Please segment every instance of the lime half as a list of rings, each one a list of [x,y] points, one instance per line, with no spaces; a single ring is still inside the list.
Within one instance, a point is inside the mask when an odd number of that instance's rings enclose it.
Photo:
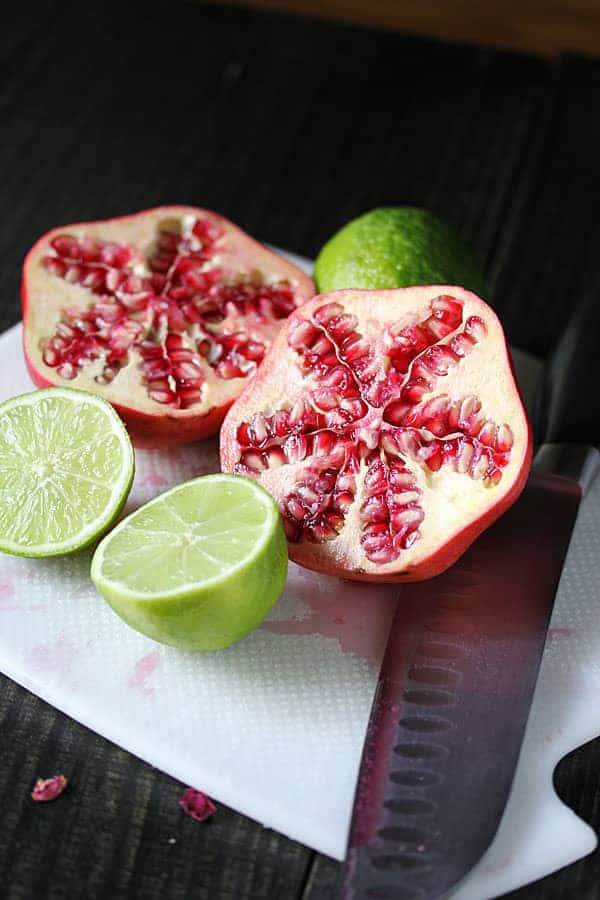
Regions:
[[[14,397],[0,404],[0,551],[16,555],[41,557],[65,554],[87,546],[104,533],[120,512],[130,490],[134,471],[134,456],[130,440],[120,418],[107,402],[87,392],[64,388],[50,388]]]
[[[216,474],[197,478],[179,485],[154,499],[123,520],[98,546],[92,562],[91,574],[95,585],[116,612],[132,627],[158,641],[185,649],[210,650],[222,648],[239,639],[258,626],[283,591],[287,572],[287,544],[278,508],[272,497],[254,481],[241,476]]]
[[[486,295],[485,281],[477,261],[455,231],[426,210],[410,207],[383,207],[371,211],[349,222],[324,245],[316,260],[314,277],[320,293],[341,289],[380,289],[432,284],[462,286],[482,296]]]

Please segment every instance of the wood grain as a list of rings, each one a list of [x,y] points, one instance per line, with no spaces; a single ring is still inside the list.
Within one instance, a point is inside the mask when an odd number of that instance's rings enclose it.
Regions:
[[[265,10],[282,10],[294,13],[363,24],[476,45],[517,50],[550,56],[566,52],[576,52],[593,56],[600,54],[600,8],[596,0],[523,0],[518,4],[510,0],[486,0],[480,4],[468,0],[438,0],[431,2],[420,0],[290,0],[231,0],[237,5],[245,5]]]

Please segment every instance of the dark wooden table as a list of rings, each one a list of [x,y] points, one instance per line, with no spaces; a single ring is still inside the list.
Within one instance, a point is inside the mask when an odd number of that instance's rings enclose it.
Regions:
[[[181,2],[17,2],[3,5],[0,33],[0,327],[7,327],[19,319],[19,268],[24,253],[38,235],[56,224],[108,216],[165,202],[188,202],[218,209],[260,238],[310,256],[348,218],[380,204],[409,203],[427,206],[454,224],[473,246],[487,269],[495,302],[513,343],[545,355],[577,300],[598,288],[600,253],[600,62],[565,57],[552,62],[301,20]],[[179,784],[83,728],[5,678],[0,678],[0,897],[4,900],[120,900],[334,900],[340,866],[225,808],[204,827],[181,815],[178,808]],[[593,742],[561,762],[555,778],[559,795],[585,820],[600,828],[600,742]],[[600,854],[509,896],[534,900],[583,900],[600,897]],[[64,771],[72,776],[72,790],[54,805],[34,806],[28,796],[36,775]]]

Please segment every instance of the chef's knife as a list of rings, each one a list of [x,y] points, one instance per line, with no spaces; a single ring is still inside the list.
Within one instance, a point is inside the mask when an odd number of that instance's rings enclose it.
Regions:
[[[560,575],[581,499],[599,468],[600,454],[590,446],[561,443],[574,437],[596,443],[600,437],[600,399],[597,357],[600,341],[600,304],[588,303],[577,312],[546,367],[535,431],[544,442],[536,455],[533,471],[522,497],[449,571],[431,581],[402,586],[370,720],[357,789],[344,879],[344,897],[348,900],[433,900],[444,896],[479,861],[497,831],[508,798],[524,734]]]

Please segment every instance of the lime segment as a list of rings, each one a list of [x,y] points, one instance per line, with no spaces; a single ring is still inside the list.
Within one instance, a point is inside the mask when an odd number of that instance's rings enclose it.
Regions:
[[[65,554],[85,547],[103,534],[119,513],[129,493],[134,473],[133,449],[122,422],[109,404],[92,394],[65,388],[52,388],[18,396],[0,404],[0,550],[11,554],[35,557]]]
[[[217,474],[197,478],[179,485],[154,499],[127,517],[100,544],[94,556],[91,573],[97,588],[115,610],[128,624],[158,641],[187,649],[218,649],[238,640],[259,624],[278,598],[284,586],[287,572],[287,546],[278,508],[271,496],[252,480],[239,476]]]

